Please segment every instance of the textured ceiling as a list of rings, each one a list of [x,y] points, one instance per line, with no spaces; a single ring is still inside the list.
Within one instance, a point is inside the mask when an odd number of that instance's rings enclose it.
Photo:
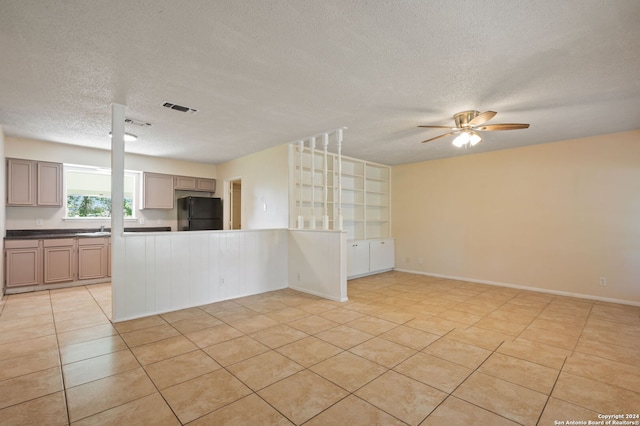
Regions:
[[[129,152],[216,164],[326,130],[346,125],[344,154],[387,164],[398,164],[640,128],[640,0],[494,0],[490,1],[362,0],[214,0],[188,1],[162,0],[0,0],[0,124],[8,135],[102,148],[109,148],[110,102],[127,104],[127,116],[154,124],[148,129],[128,125],[126,131],[140,135],[138,141],[126,144]],[[491,123],[523,122],[532,124],[528,130],[483,133],[484,141],[473,149],[461,150],[452,146],[450,137],[426,144],[419,143],[442,132],[416,128],[421,124],[451,125],[453,113],[469,109],[499,111]],[[199,109],[195,116],[161,107],[164,100]]]

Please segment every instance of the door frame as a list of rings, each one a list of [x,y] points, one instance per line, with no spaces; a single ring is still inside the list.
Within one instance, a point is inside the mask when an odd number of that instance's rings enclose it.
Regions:
[[[224,190],[223,217],[223,230],[231,230],[231,212],[233,208],[232,184],[233,182],[242,181],[242,176],[236,176],[230,178],[224,179],[223,186],[224,186]],[[241,225],[243,221],[243,215],[241,209]],[[241,193],[241,206],[242,204],[242,191]]]

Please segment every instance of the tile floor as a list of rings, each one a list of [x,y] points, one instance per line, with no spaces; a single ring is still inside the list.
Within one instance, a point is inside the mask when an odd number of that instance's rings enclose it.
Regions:
[[[569,420],[598,420],[598,414],[635,414],[640,412],[640,308],[394,272],[349,281],[349,302],[335,303],[288,289],[115,324],[110,323],[111,288],[108,284],[7,296],[0,303],[0,425],[94,425],[98,424],[149,425],[292,425],[406,425],[550,425]]]

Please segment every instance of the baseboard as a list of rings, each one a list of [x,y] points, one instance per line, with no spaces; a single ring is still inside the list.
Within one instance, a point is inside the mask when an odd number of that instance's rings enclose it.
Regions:
[[[497,286],[537,292],[577,298],[612,303],[636,306],[640,306],[640,302],[630,301],[611,298],[607,298],[579,293],[575,293],[553,290],[507,283],[498,282],[487,280],[482,280],[465,277],[452,276],[448,275],[433,273],[396,268],[395,271],[403,272],[440,278],[485,284]]]
[[[314,291],[303,288],[293,286],[289,286],[290,289],[313,295],[327,299],[339,302],[345,302],[349,299],[346,297],[342,299],[338,297],[334,297],[329,295]]]

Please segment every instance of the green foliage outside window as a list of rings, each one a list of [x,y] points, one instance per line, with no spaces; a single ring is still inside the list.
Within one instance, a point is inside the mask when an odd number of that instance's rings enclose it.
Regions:
[[[111,197],[78,195],[69,195],[67,198],[68,217],[111,217]],[[133,211],[132,206],[133,202],[131,197],[124,197],[124,217],[133,217]]]

